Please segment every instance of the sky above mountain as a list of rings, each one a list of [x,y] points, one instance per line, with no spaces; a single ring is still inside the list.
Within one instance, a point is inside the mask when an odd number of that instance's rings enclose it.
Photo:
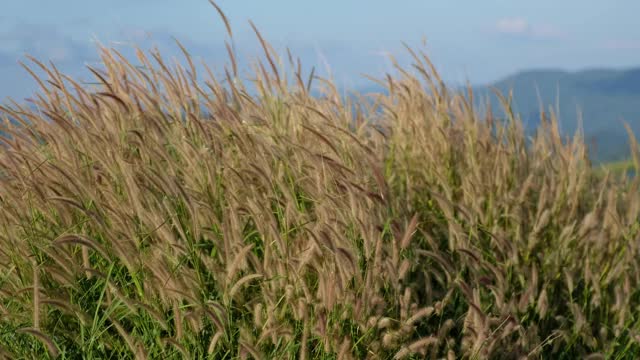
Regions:
[[[427,40],[425,49],[445,78],[452,82],[486,83],[523,69],[536,68],[557,68],[572,70],[597,67],[630,67],[640,65],[640,29],[637,25],[637,16],[640,12],[640,0],[565,0],[561,1],[465,0],[452,1],[408,0],[398,2],[374,0],[326,1],[319,2],[284,0],[218,0],[218,4],[227,14],[235,33],[235,44],[241,56],[259,55],[260,47],[247,20],[252,20],[276,49],[283,52],[286,45],[308,65],[318,65],[325,75],[329,69],[339,84],[356,88],[367,83],[360,73],[380,75],[391,68],[385,54],[392,53],[403,63],[409,61],[400,41],[420,49],[423,37]],[[79,0],[22,0],[3,3],[0,17],[0,98],[25,96],[35,88],[34,83],[17,63],[27,53],[45,60],[51,60],[65,71],[73,73],[85,64],[97,61],[95,42],[121,47],[158,45],[165,55],[178,55],[178,49],[171,41],[172,35],[185,43],[192,53],[214,66],[222,65],[226,57],[223,42],[227,37],[221,20],[207,0],[113,0],[106,2]]]

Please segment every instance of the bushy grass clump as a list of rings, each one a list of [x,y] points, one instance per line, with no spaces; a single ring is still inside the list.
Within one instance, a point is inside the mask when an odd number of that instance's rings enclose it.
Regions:
[[[448,92],[424,54],[415,53],[415,68],[382,78],[389,94],[379,94],[374,101],[344,100],[327,80],[324,97],[310,95],[310,80],[292,60],[291,72],[279,69],[268,44],[263,43],[267,61],[256,66],[253,96],[239,79],[233,56],[224,80],[209,75],[204,86],[190,56],[185,52],[187,68],[165,63],[159,54],[138,52],[137,65],[112,49],[101,48],[104,70],[92,69],[101,86],[89,90],[51,67],[40,66],[47,74],[32,107],[3,105],[4,147],[0,155],[0,358],[211,358],[388,359],[427,358],[636,358],[640,356],[639,179],[615,179],[593,172],[582,137],[562,140],[555,118],[544,119],[534,139],[527,139],[506,98],[507,121],[479,117],[472,107],[472,94]]]

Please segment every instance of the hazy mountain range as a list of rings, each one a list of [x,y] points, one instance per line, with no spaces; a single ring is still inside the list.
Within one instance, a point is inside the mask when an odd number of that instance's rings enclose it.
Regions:
[[[513,108],[520,114],[529,130],[533,129],[539,124],[540,104],[544,105],[545,112],[551,107],[555,111],[559,107],[560,126],[564,135],[572,135],[578,127],[581,120],[587,142],[595,143],[591,156],[598,161],[609,161],[622,159],[629,154],[628,137],[623,123],[627,121],[636,135],[640,135],[640,68],[623,70],[593,69],[576,72],[568,72],[560,70],[541,70],[525,71],[515,74],[490,85],[505,93],[513,89]],[[501,109],[497,97],[491,93],[488,86],[476,87],[476,94],[490,98],[493,109]]]
[[[602,69],[593,69],[576,72],[552,69],[523,71],[486,85],[474,86],[474,94],[477,106],[482,110],[488,98],[495,115],[499,117],[504,115],[501,105],[491,88],[495,88],[506,95],[511,89],[513,93],[513,107],[523,120],[527,131],[533,132],[539,124],[541,104],[547,113],[551,107],[555,113],[558,106],[561,130],[564,135],[574,135],[581,120],[586,140],[591,144],[591,157],[597,162],[605,162],[623,159],[629,157],[628,136],[623,124],[626,121],[640,138],[640,67],[626,70]],[[379,87],[369,87],[358,90],[365,92],[381,91]]]

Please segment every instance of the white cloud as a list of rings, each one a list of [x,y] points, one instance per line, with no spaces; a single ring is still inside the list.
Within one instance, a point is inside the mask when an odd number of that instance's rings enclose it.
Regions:
[[[522,18],[517,17],[513,18],[504,18],[499,20],[496,24],[496,30],[501,33],[512,34],[523,34],[529,31],[530,27],[527,21]]]
[[[495,24],[494,29],[499,33],[508,35],[534,39],[563,39],[567,37],[567,34],[563,31],[550,24],[532,24],[523,17],[506,17],[498,20]]]

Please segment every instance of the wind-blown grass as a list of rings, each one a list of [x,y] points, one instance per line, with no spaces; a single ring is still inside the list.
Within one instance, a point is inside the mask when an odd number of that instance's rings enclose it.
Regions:
[[[471,93],[448,92],[426,56],[416,52],[413,73],[398,67],[399,75],[382,77],[388,92],[371,101],[345,103],[330,82],[325,81],[326,97],[311,96],[310,79],[293,60],[290,73],[279,69],[272,50],[262,38],[267,61],[257,64],[253,85],[259,94],[249,96],[232,58],[224,80],[209,76],[203,85],[186,50],[186,68],[165,63],[159,54],[138,52],[139,67],[112,49],[100,48],[105,71],[93,70],[101,89],[91,90],[35,60],[46,74],[32,108],[10,105],[0,108],[5,118],[0,185],[0,355],[9,358],[303,358],[500,358],[637,358],[640,354],[639,191],[639,178],[619,180],[593,174],[582,137],[562,141],[555,118],[545,119],[533,140],[525,138],[520,120],[512,112],[506,122],[476,115]]]

